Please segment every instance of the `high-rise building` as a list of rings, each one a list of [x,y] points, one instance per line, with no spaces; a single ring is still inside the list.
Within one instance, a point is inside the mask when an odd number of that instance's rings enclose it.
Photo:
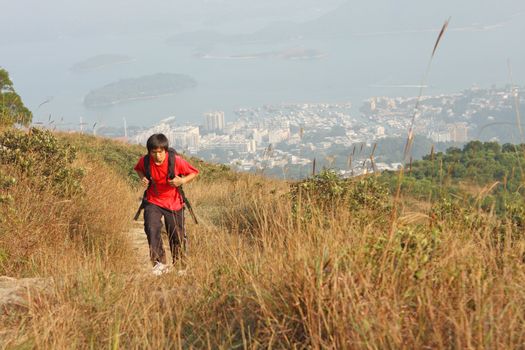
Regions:
[[[200,141],[200,135],[198,127],[190,126],[179,126],[171,129],[167,135],[171,145],[180,148],[184,148],[188,147],[193,148],[198,148]]]
[[[220,111],[214,111],[216,112],[211,112],[205,113],[205,126],[207,131],[219,131],[223,130],[225,125],[224,118],[224,112]]]
[[[377,99],[373,98],[368,102],[370,102],[370,106],[369,107],[372,112],[376,110],[377,105],[376,100]]]

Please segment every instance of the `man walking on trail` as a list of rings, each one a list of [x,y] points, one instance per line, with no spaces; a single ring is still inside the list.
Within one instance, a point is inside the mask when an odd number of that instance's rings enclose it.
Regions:
[[[158,275],[167,272],[169,267],[166,263],[166,257],[161,236],[162,223],[160,218],[164,218],[165,227],[168,234],[169,244],[172,256],[172,263],[175,264],[182,254],[181,246],[185,247],[187,243],[184,218],[184,203],[178,187],[191,182],[200,172],[179,156],[175,154],[174,169],[175,178],[169,179],[168,158],[169,141],[165,135],[158,133],[149,137],[146,144],[148,155],[140,158],[134,169],[139,176],[143,185],[146,189],[144,201],[144,228],[147,236],[150,252],[150,258],[153,265],[153,274]],[[149,161],[149,169],[146,168],[145,159]],[[151,177],[149,181],[146,173]]]

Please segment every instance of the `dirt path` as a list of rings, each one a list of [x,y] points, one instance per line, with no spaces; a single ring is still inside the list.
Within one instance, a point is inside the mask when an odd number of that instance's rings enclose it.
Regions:
[[[142,220],[138,221],[134,221],[131,228],[128,232],[129,238],[132,248],[132,253],[136,262],[137,269],[141,272],[151,272],[151,265],[149,259],[149,249],[148,245],[147,238],[144,231],[144,224]]]
[[[141,219],[140,221],[134,221],[127,233],[129,241],[131,245],[133,257],[135,261],[135,269],[141,273],[151,273],[152,266],[149,259],[149,248],[147,238],[144,229],[144,223]],[[171,262],[171,253],[166,233],[163,229],[162,238],[167,262]],[[186,225],[188,230],[192,232],[197,229],[201,230],[201,227],[197,228],[193,223],[186,223]],[[190,240],[190,247],[191,245],[191,238]]]

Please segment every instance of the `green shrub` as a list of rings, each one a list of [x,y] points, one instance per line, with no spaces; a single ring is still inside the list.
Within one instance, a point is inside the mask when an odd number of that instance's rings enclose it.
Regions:
[[[425,277],[428,270],[426,267],[433,260],[441,246],[441,233],[439,229],[429,227],[422,225],[400,227],[391,235],[387,232],[380,233],[378,236],[371,236],[365,248],[367,253],[367,259],[373,270],[378,272],[381,268],[381,265],[377,263],[387,255],[393,262],[398,269],[410,273],[410,277],[417,280]]]
[[[16,184],[16,178],[3,174],[1,170],[0,171],[0,204],[4,204],[12,202],[13,198],[12,197],[9,193],[9,188]],[[1,218],[0,221],[1,223]]]
[[[525,202],[524,197],[516,193],[511,196],[508,196],[505,206],[506,215],[505,216],[507,221],[511,223],[515,227],[521,229],[525,228]]]
[[[52,187],[55,193],[63,197],[68,197],[82,190],[80,181],[84,173],[83,169],[75,167],[72,164],[76,156],[76,150],[67,144],[58,140],[50,131],[32,128],[27,132],[13,129],[9,129],[0,135],[0,165],[10,166],[14,167],[19,171],[30,176],[35,183],[45,187],[49,186]]]
[[[343,178],[339,176],[332,170],[324,170],[319,174],[291,185],[290,194],[292,201],[292,209],[295,216],[300,209],[303,220],[309,220],[312,216],[314,208],[324,214],[345,208],[352,213],[353,216],[363,218],[369,216],[369,211],[374,211],[381,215],[389,213],[392,208],[392,204],[390,193],[387,186],[381,182],[374,176],[369,176],[358,178]]]
[[[383,211],[391,209],[391,198],[389,189],[377,178],[372,176],[361,178],[348,187],[348,200],[350,209],[354,210],[357,209],[371,209]]]

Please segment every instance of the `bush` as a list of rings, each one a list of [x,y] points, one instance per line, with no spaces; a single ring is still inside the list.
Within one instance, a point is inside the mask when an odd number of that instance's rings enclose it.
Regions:
[[[332,213],[343,208],[347,209],[357,216],[362,214],[366,216],[368,211],[375,211],[383,214],[391,211],[391,197],[388,188],[383,184],[374,176],[367,176],[359,178],[353,178],[347,179],[339,177],[333,170],[324,170],[319,174],[305,180],[292,184],[290,194],[292,201],[292,209],[296,215],[300,209],[305,219],[310,219],[314,208],[325,214]]]
[[[399,227],[390,238],[387,233],[382,233],[376,237],[370,237],[366,247],[368,261],[373,265],[372,269],[379,271],[383,268],[377,262],[387,255],[392,261],[397,268],[409,273],[411,278],[416,279],[420,279],[426,276],[426,265],[430,263],[439,250],[441,245],[440,230],[421,225]]]
[[[12,201],[13,199],[11,195],[9,193],[9,188],[16,184],[16,178],[3,174],[0,170],[0,205],[3,203],[8,203]],[[0,223],[2,219],[0,217]]]
[[[72,147],[59,141],[50,131],[31,128],[28,132],[24,132],[13,129],[9,129],[0,135],[0,164],[13,166],[25,174],[31,177],[32,180],[41,187],[51,186],[56,194],[63,197],[68,197],[81,191],[80,181],[84,173],[83,169],[75,167],[72,164],[76,157],[76,150]]]

